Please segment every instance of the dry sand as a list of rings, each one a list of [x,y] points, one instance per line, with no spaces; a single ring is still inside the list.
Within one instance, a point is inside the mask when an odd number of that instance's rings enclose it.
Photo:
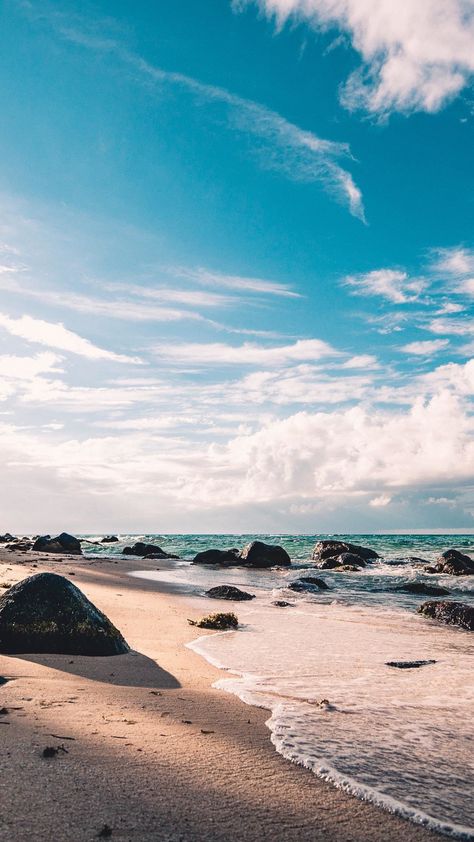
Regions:
[[[120,629],[134,651],[127,655],[105,658],[47,655],[0,656],[0,676],[10,679],[0,687],[0,705],[9,711],[0,715],[0,839],[10,842],[81,842],[95,839],[106,824],[112,831],[111,840],[194,842],[220,840],[360,842],[383,841],[426,842],[440,837],[352,797],[317,779],[313,774],[284,760],[273,748],[265,723],[266,713],[210,686],[220,673],[183,645],[197,635],[185,620],[190,611],[185,599],[155,583],[127,576],[129,569],[164,566],[159,562],[124,559],[117,563],[65,557],[62,561],[40,553],[12,554],[0,550],[0,584],[11,584],[41,570],[51,570],[71,578]],[[65,747],[55,757],[45,760],[41,754],[46,746]]]

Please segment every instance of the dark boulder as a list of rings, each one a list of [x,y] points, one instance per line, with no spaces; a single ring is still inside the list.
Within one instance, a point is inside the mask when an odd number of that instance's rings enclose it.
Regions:
[[[342,565],[350,565],[358,567],[365,567],[366,563],[362,557],[354,553],[350,552],[346,552],[341,554],[337,557],[337,561]]]
[[[325,581],[319,578],[310,576],[306,577],[302,577],[292,582],[288,586],[289,589],[296,592],[315,592],[329,589]]]
[[[325,559],[314,566],[320,570],[327,570],[339,568],[341,566],[341,562],[339,561],[339,557],[332,557]]]
[[[64,532],[53,538],[49,535],[40,536],[35,541],[32,547],[34,551],[53,553],[64,553],[78,555],[82,555],[81,543],[78,539]]]
[[[110,543],[114,543],[119,542],[119,538],[118,537],[114,535],[109,535],[111,536],[105,536],[101,539],[100,543],[105,544]]]
[[[450,625],[455,625],[467,630],[474,631],[474,606],[463,603],[452,601],[443,600],[441,601],[429,601],[422,604],[418,610],[423,615]]]
[[[286,607],[293,607],[295,603],[291,603],[283,600],[276,600],[271,603],[271,604],[277,607],[283,608]]]
[[[137,556],[144,558],[146,558],[153,555],[153,558],[157,559],[174,558],[178,558],[178,556],[168,553],[156,545],[148,544],[141,542],[137,542],[131,547],[125,547],[121,552],[126,555]]]
[[[417,595],[438,596],[442,596],[449,595],[450,591],[443,587],[420,582],[408,582],[394,587],[393,591],[408,593]]]
[[[249,593],[243,591],[236,587],[227,585],[220,585],[212,588],[205,593],[206,596],[216,599],[222,599],[236,601],[244,601],[253,599],[255,596]]]
[[[122,654],[129,651],[129,647],[120,633],[102,612],[98,610],[74,584],[65,578],[52,573],[41,573],[32,576],[13,586],[0,598],[0,651],[7,653],[49,653],[104,656]]]
[[[470,557],[454,549],[450,549],[446,551],[436,560],[435,567],[436,572],[452,575],[467,575],[474,574],[474,560]]]
[[[361,569],[359,565],[351,564],[343,564],[334,568],[334,572],[336,573],[345,572],[360,572]]]
[[[260,568],[264,568],[276,566],[287,566],[291,565],[291,558],[283,547],[276,545],[270,545],[260,541],[252,541],[243,548],[240,554],[240,562],[246,566]]]
[[[5,533],[5,534],[0,536],[0,543],[7,543],[12,541],[16,541],[15,536],[13,536],[9,533]]]
[[[197,564],[206,564],[213,565],[217,564],[226,565],[235,565],[239,564],[239,549],[232,548],[227,550],[212,549],[199,552],[194,558],[192,563]]]
[[[327,539],[318,542],[313,549],[312,559],[318,561],[322,561],[329,558],[337,557],[344,553],[351,553],[359,557],[365,561],[369,561],[380,557],[375,551],[368,548],[346,542]]]

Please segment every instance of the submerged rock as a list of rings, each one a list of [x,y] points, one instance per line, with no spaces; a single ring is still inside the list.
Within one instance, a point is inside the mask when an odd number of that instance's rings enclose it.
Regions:
[[[158,546],[141,542],[137,542],[131,547],[125,547],[121,552],[126,555],[139,556],[143,558],[151,556],[156,559],[173,558],[178,558],[178,556],[170,554]]]
[[[291,566],[291,561],[290,557],[284,548],[278,545],[270,545],[260,541],[252,541],[243,548],[239,556],[240,562],[248,566],[259,568],[263,568],[277,566]]]
[[[105,615],[91,603],[75,585],[64,577],[51,573],[41,573],[32,576],[13,586],[0,598],[0,651],[7,653],[48,653],[103,656],[121,654],[129,651],[128,645],[120,633]]]
[[[189,624],[201,628],[205,628],[219,630],[226,630],[238,627],[238,617],[233,613],[216,613],[202,618],[198,621],[188,620]]]
[[[223,599],[235,601],[244,601],[254,599],[255,595],[243,591],[236,587],[227,585],[222,585],[214,587],[207,591],[205,595],[211,598],[218,599]]]
[[[345,542],[328,539],[317,542],[313,550],[312,559],[316,561],[323,561],[330,558],[336,558],[342,554],[347,553],[351,553],[365,561],[371,561],[380,557],[375,551],[365,547]]]
[[[119,538],[118,537],[114,535],[109,535],[111,536],[105,536],[101,539],[100,543],[104,544],[109,543],[114,543],[119,542]]]
[[[301,577],[288,585],[289,589],[296,592],[312,592],[329,589],[329,588],[325,581],[319,578],[310,576],[306,577]]]
[[[64,532],[53,538],[49,535],[40,536],[35,541],[32,548],[35,551],[51,553],[64,553],[78,555],[82,554],[81,542],[73,536]]]
[[[433,596],[440,596],[449,595],[450,591],[443,587],[429,584],[422,582],[408,582],[394,587],[393,591],[415,594]]]
[[[197,553],[192,562],[195,564],[220,564],[229,566],[238,564],[239,554],[239,550],[234,548],[226,550],[210,549]]]
[[[419,668],[423,666],[433,664],[437,661],[429,658],[428,660],[402,661],[394,661],[386,662],[386,665],[392,667],[400,669],[408,669]]]
[[[452,601],[443,600],[441,601],[429,601],[422,604],[418,610],[421,614],[448,624],[458,626],[467,630],[474,631],[474,606],[463,603]]]

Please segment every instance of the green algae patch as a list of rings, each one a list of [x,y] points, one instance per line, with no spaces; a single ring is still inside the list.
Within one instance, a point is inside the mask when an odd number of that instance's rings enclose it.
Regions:
[[[238,628],[238,617],[232,612],[225,613],[223,612],[216,613],[206,616],[196,621],[192,620],[188,620],[189,624],[197,627],[218,630],[226,630]]]

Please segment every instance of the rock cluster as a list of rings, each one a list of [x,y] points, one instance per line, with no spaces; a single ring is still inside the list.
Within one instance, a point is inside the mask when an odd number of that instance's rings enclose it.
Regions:
[[[83,593],[68,579],[52,573],[40,573],[13,585],[0,599],[0,651],[7,653],[52,653],[82,655],[98,655],[102,656],[122,654],[129,651],[129,647],[120,633],[105,615],[91,603]]]
[[[64,532],[53,538],[49,535],[40,536],[35,541],[32,548],[35,551],[51,553],[63,553],[78,555],[82,554],[81,542],[75,537]]]
[[[267,568],[277,566],[291,566],[291,560],[288,554],[283,547],[276,545],[270,545],[260,541],[253,541],[248,544],[240,551],[235,548],[227,550],[210,549],[199,553],[193,558],[193,563],[198,564],[219,564],[225,566],[244,566],[258,568]]]
[[[312,555],[312,559],[317,562],[315,566],[319,569],[324,570],[330,569],[339,572],[356,572],[367,565],[366,563],[379,558],[378,554],[374,551],[368,548],[346,542],[327,539],[318,542],[315,546]]]

